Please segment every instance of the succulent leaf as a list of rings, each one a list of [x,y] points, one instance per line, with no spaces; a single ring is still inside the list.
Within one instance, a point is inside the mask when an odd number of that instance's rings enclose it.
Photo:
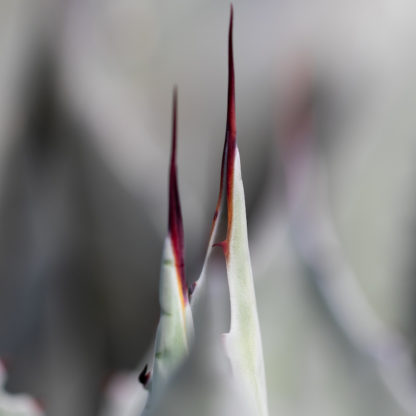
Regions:
[[[193,305],[203,290],[207,269],[213,246],[220,245],[224,250],[230,296],[231,315],[230,332],[224,335],[225,349],[230,362],[234,381],[240,386],[247,400],[248,407],[254,409],[255,415],[268,416],[266,389],[262,346],[248,243],[244,190],[241,175],[240,159],[236,139],[235,98],[235,87],[232,39],[233,25],[233,10],[231,6],[229,37],[229,70],[228,103],[226,133],[222,161],[219,195],[210,234],[208,247],[201,275],[192,288],[194,294]],[[183,268],[183,233],[176,175],[176,92],[174,96],[173,139],[170,178],[169,221],[169,234],[166,240],[162,266],[160,294],[161,316],[157,333],[154,367],[150,388],[149,403],[155,395],[154,390],[161,390],[171,376],[187,355],[193,331],[192,317],[189,305],[189,294],[186,284]],[[220,231],[220,223],[226,223],[226,237],[224,241],[217,242]],[[146,369],[140,378],[147,380]]]
[[[233,32],[233,9],[231,5],[228,52],[229,56],[228,82],[228,102],[226,132],[222,163],[219,197],[212,226],[208,249],[203,269],[200,278],[197,282],[196,297],[201,289],[199,284],[204,283],[206,266],[213,246],[220,246],[224,249],[230,295],[231,319],[229,334],[223,334],[227,354],[230,361],[234,377],[241,385],[255,410],[258,415],[268,415],[266,386],[261,338],[248,242],[244,191],[241,173],[240,158],[236,138],[235,95],[235,85],[232,36]],[[226,214],[226,237],[224,241],[211,244],[218,238],[219,224]]]
[[[236,139],[235,98],[235,86],[232,37],[233,29],[233,11],[231,7],[231,14],[229,34],[229,70],[228,105],[226,135],[226,192],[227,214],[227,234],[224,246],[230,295],[231,315],[230,332],[224,335],[226,348],[232,367],[233,375],[240,381],[251,398],[258,415],[268,415],[267,398],[262,345],[250,257],[248,241],[244,189],[241,174],[240,159]]]

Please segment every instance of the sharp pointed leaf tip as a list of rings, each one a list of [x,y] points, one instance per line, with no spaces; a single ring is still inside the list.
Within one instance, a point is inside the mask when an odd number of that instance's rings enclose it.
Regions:
[[[232,196],[234,184],[234,169],[236,149],[236,121],[235,98],[235,77],[234,68],[233,45],[233,8],[231,4],[229,29],[228,48],[228,92],[227,115],[226,135],[225,142],[225,148],[227,153],[226,158],[226,167],[227,177],[226,181],[227,211],[228,216],[227,227],[227,241],[230,241],[233,207]],[[227,256],[228,251],[225,251]]]
[[[224,183],[227,182],[227,196],[228,194],[228,180],[226,177],[226,172],[230,170],[228,167],[230,165],[228,156],[230,152],[230,149],[235,148],[236,144],[236,133],[235,110],[235,91],[234,68],[232,44],[233,20],[233,6],[231,2],[230,9],[229,36],[228,45],[228,93],[227,116],[225,141],[222,156],[221,169],[219,194],[211,228],[210,237],[210,242],[213,235],[219,212],[221,207],[224,187]],[[231,153],[233,154],[236,152],[231,149]]]
[[[211,241],[221,208],[223,199],[224,186],[226,187],[227,223],[227,234],[226,241],[228,242],[230,238],[230,234],[232,217],[232,195],[234,171],[234,165],[236,149],[236,127],[235,104],[235,82],[234,71],[233,48],[233,6],[231,3],[230,10],[230,16],[228,40],[228,75],[227,114],[226,129],[221,166],[220,187],[218,199],[211,228],[210,237]],[[218,243],[220,244],[212,244],[211,247],[221,245],[226,256],[228,255],[228,244]]]
[[[177,178],[177,168],[176,164],[177,142],[177,89],[175,86],[173,94],[172,135],[172,144],[169,179],[169,233],[172,243],[175,261],[175,266],[177,271],[179,283],[183,294],[184,300],[187,300],[187,289],[184,268],[184,238],[182,217]]]
[[[229,26],[228,49],[228,97],[227,120],[227,131],[229,134],[228,141],[234,142],[236,138],[236,129],[235,106],[235,76],[234,67],[233,44],[233,8],[231,4],[230,19]]]

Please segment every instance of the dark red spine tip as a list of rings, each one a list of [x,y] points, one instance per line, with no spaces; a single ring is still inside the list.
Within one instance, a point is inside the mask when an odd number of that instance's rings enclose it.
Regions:
[[[184,269],[184,239],[182,215],[181,210],[177,179],[176,155],[177,143],[177,89],[175,86],[173,94],[172,136],[172,145],[170,166],[169,183],[169,233],[171,238],[175,260],[175,264],[179,275],[183,294],[185,301],[187,298],[187,288]]]
[[[227,156],[226,157],[226,168],[227,176],[226,187],[228,222],[227,229],[227,241],[230,241],[233,207],[232,197],[234,182],[234,169],[236,149],[236,122],[235,99],[235,79],[234,68],[233,45],[233,8],[231,4],[230,22],[229,25],[228,52],[228,97],[227,114],[226,137],[225,139]],[[228,244],[224,247],[226,256],[228,255]]]
[[[230,237],[232,218],[232,197],[233,187],[234,167],[236,148],[236,127],[235,104],[235,81],[234,70],[233,47],[233,6],[231,3],[230,10],[230,16],[228,40],[228,83],[227,106],[227,115],[225,139],[222,156],[220,184],[219,194],[211,228],[210,237],[210,242],[218,217],[223,199],[224,185],[226,188],[227,214],[227,231],[226,244],[220,243],[226,256],[228,256],[229,241]],[[219,245],[215,243],[213,246]]]
[[[235,75],[234,68],[233,45],[233,7],[231,3],[230,18],[229,26],[228,47],[228,88],[227,123],[227,127],[228,142],[231,142],[231,147],[235,146],[236,134],[236,128],[235,105]]]

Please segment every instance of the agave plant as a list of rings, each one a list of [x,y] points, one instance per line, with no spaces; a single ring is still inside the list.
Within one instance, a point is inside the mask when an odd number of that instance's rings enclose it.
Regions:
[[[160,319],[156,336],[153,369],[148,372],[146,366],[140,376],[140,380],[150,390],[144,414],[151,412],[155,403],[160,400],[167,385],[174,382],[175,375],[178,369],[187,359],[193,340],[193,326],[192,311],[198,303],[207,281],[210,277],[207,266],[214,246],[220,246],[224,251],[230,299],[229,300],[231,317],[229,332],[223,335],[225,353],[229,360],[231,376],[247,401],[247,406],[252,409],[254,414],[263,416],[268,414],[266,388],[262,346],[248,242],[244,191],[241,173],[240,158],[236,139],[235,86],[233,52],[233,9],[231,5],[228,52],[228,105],[225,140],[222,161],[219,195],[209,238],[208,248],[200,277],[192,286],[188,287],[184,273],[183,232],[181,211],[177,181],[176,157],[177,137],[176,129],[177,111],[177,94],[175,88],[173,102],[173,127],[169,182],[169,231],[165,241],[161,270],[160,287]],[[225,227],[225,239],[221,237],[223,223]]]

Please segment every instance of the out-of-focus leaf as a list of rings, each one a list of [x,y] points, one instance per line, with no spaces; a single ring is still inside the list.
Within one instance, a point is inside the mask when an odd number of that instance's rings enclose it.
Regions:
[[[30,396],[24,395],[14,395],[7,393],[4,389],[4,384],[6,380],[6,371],[4,366],[0,360],[0,416],[39,416],[43,415],[43,411],[41,410],[39,406]]]

